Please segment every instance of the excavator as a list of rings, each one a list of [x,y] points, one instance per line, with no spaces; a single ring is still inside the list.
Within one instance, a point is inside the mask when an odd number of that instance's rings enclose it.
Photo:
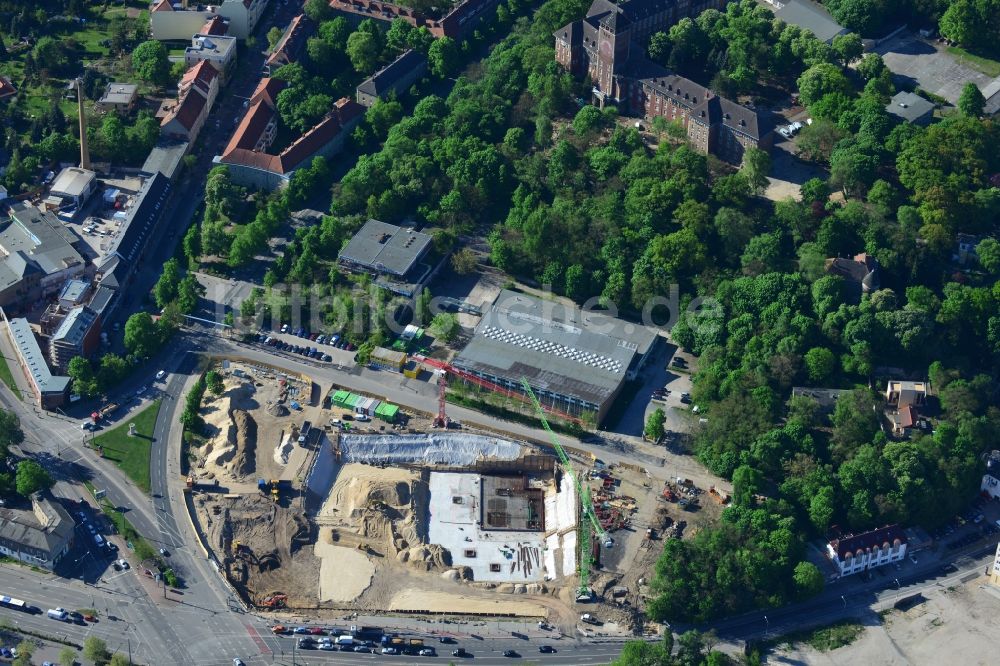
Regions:
[[[265,598],[258,604],[264,608],[273,609],[271,610],[282,608],[285,606],[287,599],[287,595],[277,592]]]

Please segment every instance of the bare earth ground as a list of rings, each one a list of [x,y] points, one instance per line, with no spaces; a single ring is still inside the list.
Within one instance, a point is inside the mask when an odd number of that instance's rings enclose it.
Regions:
[[[881,625],[868,627],[854,644],[824,654],[808,646],[797,646],[790,650],[782,650],[770,656],[767,662],[777,664],[814,664],[818,665],[873,664],[892,666],[915,666],[948,664],[968,666],[1000,663],[997,648],[998,618],[1000,614],[1000,588],[985,589],[984,578],[978,578],[965,584],[927,594],[925,602],[904,613],[896,610],[887,613]]]

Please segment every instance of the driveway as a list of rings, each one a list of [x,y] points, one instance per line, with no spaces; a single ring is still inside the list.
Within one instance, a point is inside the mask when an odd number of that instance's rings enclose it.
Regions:
[[[879,53],[893,74],[894,81],[900,88],[909,89],[919,86],[929,92],[944,98],[953,105],[957,103],[963,87],[967,82],[973,82],[982,90],[995,92],[994,79],[960,62],[944,50],[944,45],[926,40],[908,31],[903,32],[875,48],[874,52]]]
[[[781,201],[790,197],[796,200],[801,200],[801,185],[813,177],[825,180],[829,177],[829,173],[824,169],[814,164],[806,162],[795,156],[797,149],[795,138],[787,139],[776,133],[774,149],[771,151],[772,165],[768,179],[769,183],[763,194],[764,197],[772,201]],[[804,113],[801,118],[797,118],[804,121]]]

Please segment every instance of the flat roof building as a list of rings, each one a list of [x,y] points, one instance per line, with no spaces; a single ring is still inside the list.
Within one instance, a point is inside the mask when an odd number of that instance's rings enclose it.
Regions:
[[[591,414],[597,424],[603,420],[626,380],[636,375],[658,340],[656,330],[612,317],[600,312],[591,312],[503,289],[476,328],[474,337],[452,362],[453,366],[506,390],[521,393],[521,378],[526,378],[542,405],[577,418]]]
[[[789,25],[795,26],[810,31],[819,41],[830,44],[836,36],[848,33],[848,29],[840,25],[823,6],[810,0],[789,0],[785,2],[778,0],[767,0],[776,8],[774,12],[775,16]]]
[[[434,270],[432,266],[423,262],[432,247],[432,236],[373,219],[369,219],[340,253],[338,260],[343,267],[356,272],[366,272],[376,275],[379,286],[411,297],[432,277]]]
[[[78,206],[87,200],[96,188],[96,172],[76,167],[68,167],[59,172],[50,189],[50,195],[69,201]]]
[[[102,110],[113,110],[119,113],[128,113],[134,106],[138,96],[138,86],[134,84],[113,82],[107,85],[103,94],[97,103],[98,108]]]
[[[221,81],[223,85],[228,81],[237,55],[237,38],[228,36],[196,34],[191,39],[193,44],[185,49],[185,63],[190,67],[195,65],[202,61],[207,61],[220,73]]]
[[[75,246],[81,241],[73,231],[61,224],[52,213],[31,206],[19,205],[12,208],[10,221],[0,229],[0,306],[16,311],[24,309],[40,299],[57,293],[61,290],[66,280],[78,278],[84,274],[86,262]]]
[[[0,508],[0,554],[28,564],[52,571],[64,555],[68,553],[74,537],[75,522],[66,510],[46,492],[34,494],[31,498],[32,510],[12,508]]]
[[[54,376],[48,366],[28,321],[23,318],[8,319],[1,308],[0,313],[4,321],[4,328],[14,348],[18,363],[30,387],[39,406],[45,409],[54,409],[61,406],[67,401],[70,378],[63,376]]]

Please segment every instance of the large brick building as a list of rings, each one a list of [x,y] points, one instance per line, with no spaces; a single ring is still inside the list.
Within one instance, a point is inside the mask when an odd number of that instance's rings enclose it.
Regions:
[[[711,91],[648,60],[643,46],[651,34],[669,27],[682,18],[696,15],[709,8],[722,9],[728,0],[624,0],[617,5],[605,0],[594,0],[586,16],[554,32],[556,61],[576,76],[587,76],[594,82],[593,97],[598,106],[615,105],[624,113],[640,115],[650,119],[660,116],[678,122],[685,127],[689,139],[701,152],[714,154],[730,162],[740,163],[746,148],[769,146],[770,132],[756,111],[719,96]]]

